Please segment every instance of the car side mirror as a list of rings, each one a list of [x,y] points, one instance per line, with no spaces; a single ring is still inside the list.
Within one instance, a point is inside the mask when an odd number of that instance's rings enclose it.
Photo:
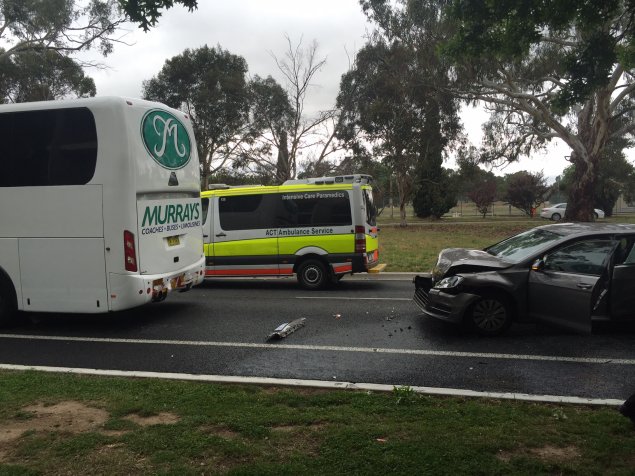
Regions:
[[[540,258],[535,260],[532,264],[531,268],[533,271],[537,271],[539,272],[543,271],[543,270],[545,266],[545,260],[542,258]]]

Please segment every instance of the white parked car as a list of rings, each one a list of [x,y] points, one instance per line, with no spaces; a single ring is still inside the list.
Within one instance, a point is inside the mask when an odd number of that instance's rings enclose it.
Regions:
[[[543,208],[540,214],[541,218],[544,218],[556,221],[558,221],[564,217],[567,203],[559,203],[551,206],[547,208]],[[601,210],[596,208],[594,211],[596,219],[605,217],[605,213]]]

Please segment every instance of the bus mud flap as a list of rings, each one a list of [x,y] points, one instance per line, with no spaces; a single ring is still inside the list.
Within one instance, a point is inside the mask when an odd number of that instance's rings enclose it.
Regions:
[[[300,318],[290,322],[279,325],[267,338],[268,341],[274,338],[281,339],[285,337],[294,332],[305,325],[306,318]]]

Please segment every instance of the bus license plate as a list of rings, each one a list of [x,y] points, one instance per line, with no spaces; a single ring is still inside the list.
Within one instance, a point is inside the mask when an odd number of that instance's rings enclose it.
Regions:
[[[168,236],[167,239],[168,246],[176,246],[180,244],[179,236]]]

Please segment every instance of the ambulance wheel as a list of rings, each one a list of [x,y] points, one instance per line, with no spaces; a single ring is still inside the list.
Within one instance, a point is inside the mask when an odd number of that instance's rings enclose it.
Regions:
[[[298,281],[303,288],[310,290],[322,289],[328,283],[328,276],[326,266],[321,261],[310,259],[301,263],[297,271],[297,277]]]

